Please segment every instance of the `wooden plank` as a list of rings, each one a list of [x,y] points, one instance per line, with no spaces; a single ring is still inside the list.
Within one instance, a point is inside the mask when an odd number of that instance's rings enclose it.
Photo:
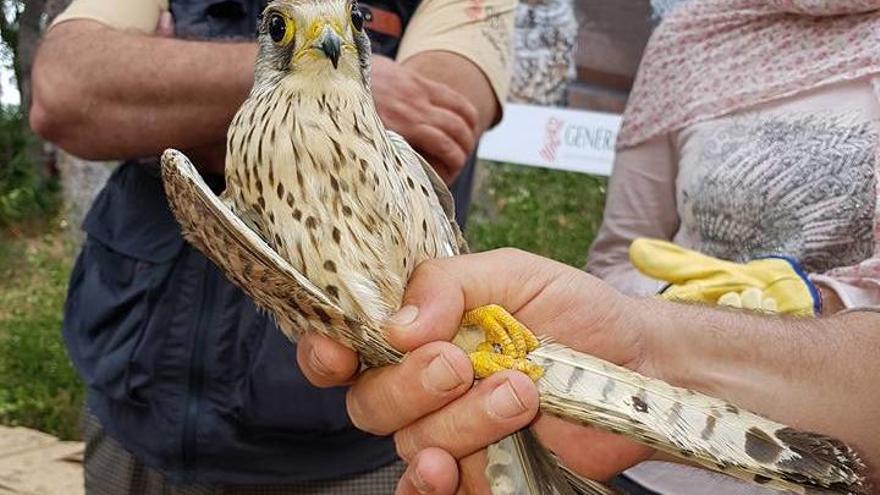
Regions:
[[[619,114],[623,114],[628,97],[628,92],[597,85],[577,82],[571,85],[568,89],[568,107],[572,108]]]
[[[84,494],[83,481],[83,470],[81,462],[84,445],[80,442],[63,442],[47,434],[25,428],[0,426],[0,495],[80,495]]]
[[[649,0],[581,0],[576,2],[576,13],[580,27],[578,46],[576,53],[576,61],[579,71],[579,79],[584,82],[595,82],[596,74],[604,74],[616,82],[616,89],[628,89],[619,85],[629,85],[637,70],[640,59],[653,27],[651,20],[651,9]]]
[[[59,441],[51,435],[37,431],[25,428],[0,426],[0,459],[16,455],[20,453],[49,446]]]

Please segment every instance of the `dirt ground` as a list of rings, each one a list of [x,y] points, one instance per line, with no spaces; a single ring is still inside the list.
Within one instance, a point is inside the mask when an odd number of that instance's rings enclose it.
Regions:
[[[84,494],[82,468],[83,444],[79,442],[67,442],[61,441],[50,435],[25,428],[0,426],[0,495],[80,495]]]

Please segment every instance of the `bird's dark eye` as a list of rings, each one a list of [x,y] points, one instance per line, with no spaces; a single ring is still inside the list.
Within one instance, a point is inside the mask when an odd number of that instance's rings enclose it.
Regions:
[[[351,20],[353,27],[358,31],[362,31],[364,24],[364,16],[359,7],[356,5],[352,9],[351,16]]]
[[[272,14],[269,20],[268,29],[268,33],[275,44],[286,44],[293,38],[293,28],[292,23],[289,23],[285,17],[279,14]]]

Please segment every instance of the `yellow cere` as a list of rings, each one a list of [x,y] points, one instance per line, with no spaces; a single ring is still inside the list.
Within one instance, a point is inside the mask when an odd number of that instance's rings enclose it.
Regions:
[[[344,39],[342,35],[342,25],[335,19],[330,20],[324,19],[316,19],[309,24],[306,37],[306,41],[310,43],[318,39],[326,26],[329,25],[337,35]]]
[[[322,31],[325,24],[322,20],[315,20],[310,23],[307,30],[306,37],[307,42],[312,42],[317,39]]]
[[[337,19],[332,19],[334,20],[329,21],[329,23],[333,29],[339,36],[344,38],[342,35],[343,31],[343,27],[342,26],[338,21]]]

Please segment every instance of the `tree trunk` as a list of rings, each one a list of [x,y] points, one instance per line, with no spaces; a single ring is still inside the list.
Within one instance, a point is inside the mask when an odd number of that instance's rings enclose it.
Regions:
[[[28,0],[23,11],[18,18],[17,44],[15,58],[17,70],[16,75],[21,98],[21,108],[23,113],[28,114],[31,99],[30,82],[31,70],[42,29],[42,18],[46,0]]]
[[[47,0],[46,5],[44,11],[46,15],[47,19],[47,25],[71,3],[71,0]]]
[[[75,245],[79,245],[85,240],[85,234],[81,229],[81,225],[95,197],[99,193],[118,164],[117,162],[95,162],[80,159],[57,149],[57,165],[61,180],[63,205],[68,234]]]
[[[50,21],[72,2],[70,0],[27,0],[22,11],[10,22],[5,15],[0,15],[0,38],[12,54],[14,72],[21,99],[21,108],[24,113],[28,112],[31,99],[31,90],[30,86],[31,74],[34,58],[43,28]],[[17,12],[13,5],[20,4],[19,0],[0,0],[0,14],[10,9]]]

